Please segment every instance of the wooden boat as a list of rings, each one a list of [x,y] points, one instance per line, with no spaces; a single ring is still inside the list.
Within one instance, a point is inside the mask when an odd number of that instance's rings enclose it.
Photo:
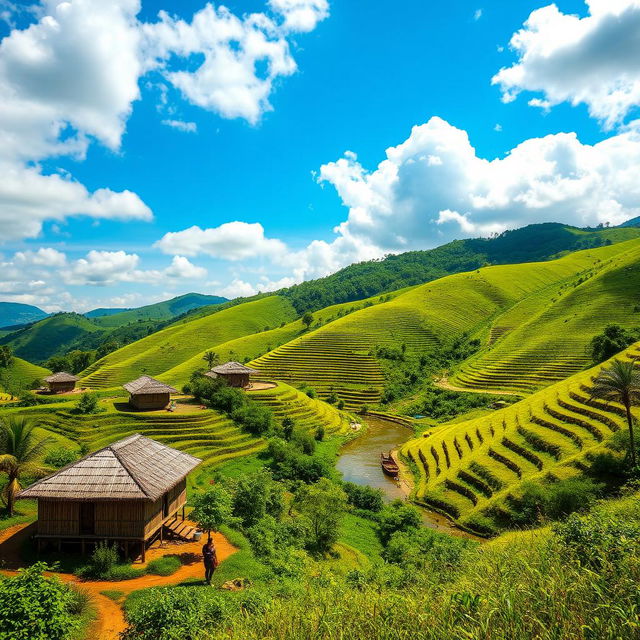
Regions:
[[[388,455],[381,453],[381,464],[383,472],[392,477],[396,479],[399,473],[399,468],[393,457],[390,452]]]

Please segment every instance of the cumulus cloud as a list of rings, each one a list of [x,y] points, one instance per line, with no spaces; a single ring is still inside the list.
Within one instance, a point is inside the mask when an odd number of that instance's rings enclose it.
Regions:
[[[510,45],[519,59],[510,67],[501,69],[491,81],[501,87],[504,102],[512,101],[523,91],[543,93],[544,98],[529,103],[545,109],[563,102],[587,105],[591,115],[604,123],[605,127],[610,128],[622,122],[632,109],[640,104],[640,0],[586,0],[588,15],[583,18],[561,12],[555,3],[533,11],[522,28],[511,37]]]
[[[207,271],[205,268],[199,267],[193,264],[185,257],[176,255],[173,258],[171,265],[163,271],[168,278],[183,279],[201,279],[207,277]]]
[[[139,79],[148,73],[159,73],[190,102],[227,118],[243,118],[254,124],[270,107],[269,98],[276,78],[293,74],[296,69],[288,37],[294,32],[309,31],[328,14],[327,0],[273,0],[269,11],[239,17],[223,7],[208,4],[189,21],[175,18],[162,11],[156,21],[145,23],[139,20],[140,0],[43,0],[28,28],[14,28],[0,43],[0,224],[4,225],[0,242],[39,235],[44,220],[60,220],[77,215],[123,220],[151,220],[151,211],[134,192],[99,189],[93,193],[61,171],[45,173],[39,163],[48,158],[65,155],[83,159],[92,140],[118,152],[134,102],[140,98]],[[196,132],[196,123],[167,118],[162,123],[184,131]],[[0,3],[0,18],[10,20],[15,13],[13,2]]]
[[[264,233],[264,229],[260,223],[250,223],[235,221],[226,223],[214,228],[203,229],[198,226],[193,226],[180,232],[170,232],[164,235],[154,246],[160,248],[164,253],[191,256],[202,254],[233,261],[256,257],[276,257],[286,253],[286,247],[284,243],[276,239],[267,238]]]

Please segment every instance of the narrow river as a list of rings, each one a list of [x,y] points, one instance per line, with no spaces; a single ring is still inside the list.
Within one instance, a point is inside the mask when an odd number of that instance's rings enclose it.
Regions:
[[[366,431],[346,444],[342,449],[336,467],[342,474],[345,481],[381,489],[388,501],[399,498],[403,499],[410,493],[410,486],[407,480],[396,481],[383,473],[380,463],[380,452],[386,453],[396,449],[413,435],[410,429],[391,421],[385,420],[377,416],[368,415],[365,419],[367,426]],[[421,508],[424,525],[448,534],[478,540],[480,539],[457,528],[444,516]],[[409,473],[407,468],[404,472]]]

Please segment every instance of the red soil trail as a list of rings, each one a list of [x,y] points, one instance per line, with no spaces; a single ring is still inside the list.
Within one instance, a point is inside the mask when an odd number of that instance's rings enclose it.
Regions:
[[[71,574],[55,573],[61,580],[77,585],[91,594],[97,613],[96,620],[87,636],[92,640],[117,640],[126,626],[122,609],[117,603],[99,592],[108,590],[119,591],[125,596],[134,591],[151,587],[178,584],[188,579],[203,578],[203,568],[201,550],[203,541],[184,543],[167,543],[164,547],[154,546],[147,551],[146,558],[147,562],[165,555],[178,555],[183,563],[179,570],[170,576],[148,575],[124,581],[83,581]],[[24,542],[34,531],[34,523],[17,525],[0,532],[0,562],[3,569],[1,573],[5,575],[15,575],[17,569],[21,566],[19,562],[21,548]],[[223,561],[237,550],[222,534],[213,534],[214,540],[219,561]],[[138,563],[135,567],[144,567],[144,564]]]

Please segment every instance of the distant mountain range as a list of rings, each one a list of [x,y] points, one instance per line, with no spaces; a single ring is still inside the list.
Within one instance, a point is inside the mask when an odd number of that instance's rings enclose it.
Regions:
[[[47,313],[41,309],[35,306],[25,304],[9,302],[0,302],[0,328],[15,325],[21,325],[37,321],[43,318],[47,317]]]

